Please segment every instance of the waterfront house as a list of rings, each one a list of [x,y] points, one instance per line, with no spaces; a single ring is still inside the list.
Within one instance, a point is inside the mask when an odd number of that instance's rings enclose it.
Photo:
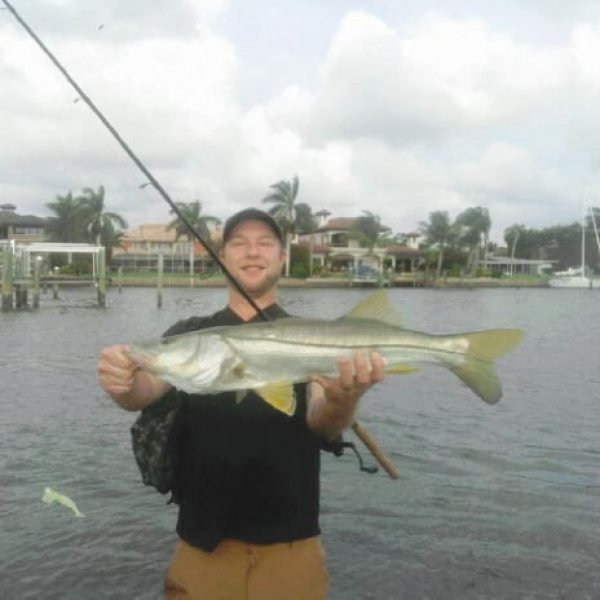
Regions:
[[[114,248],[111,263],[112,268],[122,267],[124,271],[157,271],[159,255],[163,255],[163,263],[165,272],[188,272],[203,273],[212,271],[215,267],[212,260],[202,245],[198,241],[189,242],[187,234],[177,238],[176,228],[169,228],[164,224],[143,224],[138,227],[129,230],[124,233],[121,246]]]
[[[541,260],[512,258],[504,256],[488,256],[486,261],[479,260],[477,264],[478,268],[483,268],[492,273],[500,274],[506,276],[520,275],[531,276],[538,276],[546,274],[552,270],[558,261],[552,260]]]
[[[312,233],[306,233],[296,236],[296,243],[309,247],[312,255],[313,265],[336,272],[350,272],[357,273],[361,267],[373,269],[379,273],[399,273],[405,271],[414,271],[424,252],[418,249],[417,241],[419,234],[407,234],[407,244],[394,243],[383,247],[376,247],[371,250],[361,246],[359,240],[353,237],[351,232],[356,218],[344,217],[329,218],[331,214],[325,210],[314,214],[318,218],[316,230]],[[388,231],[387,227],[381,226],[381,232]]]
[[[32,215],[19,215],[14,204],[7,203],[0,205],[0,240],[13,241],[20,244],[24,244],[44,242],[47,223],[46,219]]]

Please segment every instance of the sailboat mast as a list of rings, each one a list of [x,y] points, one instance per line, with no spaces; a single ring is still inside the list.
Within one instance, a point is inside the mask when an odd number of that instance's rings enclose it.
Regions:
[[[586,209],[584,208],[582,220],[582,250],[581,254],[582,258],[581,269],[581,277],[586,278],[585,263],[585,241],[586,219]]]
[[[598,230],[595,219],[594,211],[594,207],[589,207],[592,222],[594,229],[597,245],[597,250],[600,257],[600,237],[598,231]]]

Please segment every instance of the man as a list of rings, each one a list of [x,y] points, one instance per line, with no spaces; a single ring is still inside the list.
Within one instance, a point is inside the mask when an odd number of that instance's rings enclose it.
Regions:
[[[328,583],[318,526],[320,444],[336,439],[353,421],[358,399],[367,388],[383,378],[383,361],[379,353],[340,358],[338,379],[319,377],[312,382],[295,386],[297,409],[291,417],[278,412],[251,391],[240,403],[233,392],[198,397],[171,390],[169,385],[140,369],[125,355],[126,346],[118,345],[104,349],[97,364],[100,383],[119,405],[128,410],[142,410],[168,393],[176,393],[183,398],[176,429],[176,480],[173,491],[179,510],[177,526],[178,541],[165,582],[166,598],[217,599],[325,599]],[[285,261],[284,242],[281,230],[269,214],[256,209],[243,210],[230,218],[224,226],[221,259],[228,270],[255,302],[271,319],[289,316],[277,305],[277,285]],[[261,320],[249,303],[233,286],[229,286],[228,307],[207,318],[194,318],[179,322],[165,333],[169,335],[220,325],[236,325]]]

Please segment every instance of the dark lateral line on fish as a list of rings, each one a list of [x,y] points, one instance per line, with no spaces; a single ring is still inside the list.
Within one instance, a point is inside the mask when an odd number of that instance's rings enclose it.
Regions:
[[[257,305],[225,266],[209,242],[202,237],[187,219],[163,187],[129,146],[114,127],[74,79],[67,70],[7,0],[1,0],[6,7],[46,55],[59,70],[70,84],[107,129],[121,147],[144,175],[190,232],[202,245],[217,264],[235,288],[261,317],[265,322],[270,320],[266,313],[261,309]]]
[[[7,0],[0,0],[51,61],[55,65],[92,111],[109,131],[116,141],[141,171],[195,238],[199,241],[236,289],[265,322],[271,320],[265,312],[258,306],[225,266],[211,245],[206,241],[202,237],[185,217],[176,204],[144,164],[131,149],[109,121],[72,77],[66,69]],[[353,426],[354,431],[362,442],[366,445],[391,478],[396,478],[386,467],[384,462],[390,462],[376,445],[374,439],[364,437],[367,432],[355,422],[356,428]]]

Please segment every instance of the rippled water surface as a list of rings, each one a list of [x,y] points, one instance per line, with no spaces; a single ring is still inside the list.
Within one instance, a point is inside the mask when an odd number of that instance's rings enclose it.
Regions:
[[[355,458],[324,456],[322,476],[322,526],[331,576],[333,599],[448,598],[600,598],[600,293],[586,290],[397,290],[389,292],[407,327],[437,333],[492,327],[522,327],[528,332],[524,344],[497,364],[506,395],[497,406],[486,406],[445,370],[428,368],[417,374],[390,378],[363,398],[359,417],[402,471],[400,480],[358,473]],[[124,289],[122,294],[110,291],[107,309],[96,309],[91,290],[64,290],[57,302],[43,296],[40,311],[0,314],[0,599],[160,599],[162,578],[172,548],[176,509],[140,481],[130,449],[129,427],[136,416],[116,408],[97,388],[94,366],[98,352],[105,345],[157,336],[179,317],[210,313],[225,304],[225,290],[165,290],[162,310],[157,310],[153,290]],[[281,290],[281,304],[296,315],[337,317],[368,292],[359,290]],[[78,519],[63,507],[40,502],[45,485],[72,496],[86,518]]]

